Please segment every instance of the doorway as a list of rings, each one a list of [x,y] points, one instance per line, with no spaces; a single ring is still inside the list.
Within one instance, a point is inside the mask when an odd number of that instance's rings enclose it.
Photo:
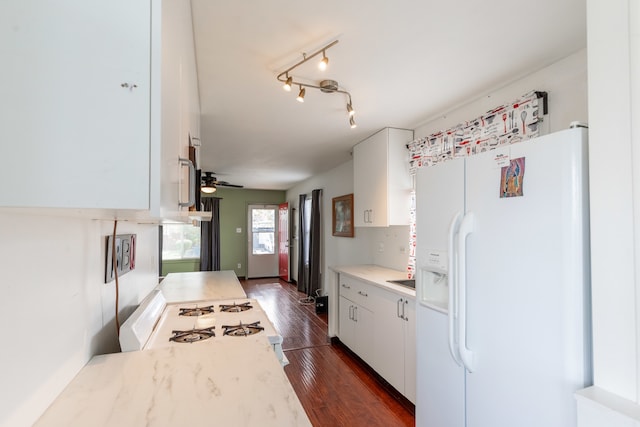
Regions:
[[[279,273],[278,236],[278,205],[261,205],[253,204],[248,206],[248,225],[247,227],[248,233],[247,278],[273,277],[277,277]]]
[[[289,282],[290,280],[290,269],[289,271],[290,262],[289,247],[290,249],[289,232],[289,207],[288,203],[283,203],[279,205],[279,226],[278,235],[279,257],[279,277],[283,280]]]

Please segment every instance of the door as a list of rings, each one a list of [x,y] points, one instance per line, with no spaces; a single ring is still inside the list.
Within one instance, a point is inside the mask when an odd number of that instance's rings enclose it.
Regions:
[[[277,238],[278,224],[277,219],[278,205],[249,205],[248,210],[248,251],[247,274],[247,278],[272,277],[278,277],[278,242]]]
[[[448,232],[452,219],[456,214],[464,212],[464,159],[458,159],[419,169],[416,184],[416,219],[417,235],[416,261],[417,265],[416,290],[416,426],[432,426],[465,427],[464,370],[454,360],[449,350],[448,285],[448,277],[441,274],[447,271],[450,257]],[[434,269],[440,273],[432,273]]]
[[[278,242],[279,264],[279,277],[283,280],[288,282],[290,280],[289,267],[290,263],[289,252],[289,214],[288,203],[279,204],[279,209]]]
[[[588,373],[584,363],[589,359],[585,307],[588,278],[585,255],[586,238],[585,148],[568,130],[514,145],[506,149],[468,158],[466,171],[467,211],[475,216],[475,228],[466,240],[467,314],[467,340],[469,350],[473,352],[475,370],[466,376],[467,398],[467,427],[491,426],[552,427],[576,425],[575,391],[584,387]],[[519,169],[510,176],[518,177],[523,196],[501,198],[501,167],[496,167],[495,156],[505,152]]]

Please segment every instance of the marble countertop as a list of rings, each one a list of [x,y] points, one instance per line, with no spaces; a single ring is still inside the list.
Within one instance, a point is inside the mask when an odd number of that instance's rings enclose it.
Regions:
[[[330,269],[337,273],[350,275],[355,278],[363,280],[371,284],[409,297],[413,299],[416,294],[415,290],[410,288],[388,282],[388,280],[398,280],[407,279],[407,272],[403,271],[395,270],[375,265],[345,265],[343,266],[331,266]]]
[[[152,426],[161,427],[195,425],[247,426],[312,426],[266,337],[248,337],[233,341],[211,341],[151,350],[96,356],[85,366],[34,425],[38,427],[111,426],[125,427]]]
[[[246,294],[243,289],[234,271],[230,270],[224,271],[191,272],[183,273],[169,273],[157,287],[162,293],[167,303],[198,301],[240,298],[246,298]]]

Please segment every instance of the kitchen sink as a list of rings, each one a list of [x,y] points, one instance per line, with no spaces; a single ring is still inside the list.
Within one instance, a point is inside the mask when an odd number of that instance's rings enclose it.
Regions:
[[[387,280],[387,282],[396,284],[407,287],[413,289],[415,289],[415,279],[405,279],[401,280]]]

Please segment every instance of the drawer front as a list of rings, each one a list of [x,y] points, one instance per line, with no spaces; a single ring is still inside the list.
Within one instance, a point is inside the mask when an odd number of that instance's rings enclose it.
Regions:
[[[360,280],[341,274],[340,277],[340,295],[370,310],[373,309],[371,294],[371,290],[372,286]]]

